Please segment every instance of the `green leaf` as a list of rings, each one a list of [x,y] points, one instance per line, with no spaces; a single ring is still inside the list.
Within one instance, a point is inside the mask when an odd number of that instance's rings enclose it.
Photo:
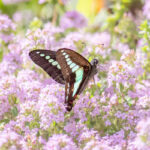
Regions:
[[[11,110],[11,112],[13,116],[17,116],[18,114],[18,110],[16,106],[14,106]]]
[[[0,63],[2,61],[3,57],[3,52],[4,51],[0,50]]]
[[[42,21],[40,19],[36,18],[34,18],[32,22],[30,24],[30,28],[33,29],[37,29],[41,27],[42,25]]]

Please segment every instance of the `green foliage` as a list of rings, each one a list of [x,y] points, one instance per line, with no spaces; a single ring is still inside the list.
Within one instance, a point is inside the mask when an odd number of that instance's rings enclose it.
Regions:
[[[138,38],[138,34],[136,25],[133,21],[132,19],[125,15],[125,16],[122,17],[122,18],[118,24],[115,28],[116,32],[116,37],[119,38],[120,38],[120,40],[122,43],[129,44],[130,48],[136,48],[136,46]]]
[[[144,67],[146,71],[145,72],[145,76],[143,77],[145,77],[148,75],[146,74],[150,72],[150,22],[146,20],[140,25],[139,30],[140,28],[139,36],[143,39],[144,43],[144,46],[142,48],[143,52],[145,52],[147,59],[145,59],[145,63]]]
[[[48,22],[46,21],[51,21],[55,24],[57,25],[59,24],[60,16],[62,16],[66,9],[66,8],[61,2],[60,4],[58,0],[47,0],[47,2],[39,5],[38,2],[40,0],[30,0],[26,2],[20,2],[19,4],[17,3],[13,4],[9,4],[5,5],[1,0],[0,3],[0,11],[1,13],[6,14],[12,18],[14,13],[18,11],[25,11],[27,10],[32,12],[30,13],[32,13],[30,17],[32,18],[37,17],[41,19],[41,21]],[[25,16],[28,17],[30,16]],[[27,19],[26,17],[25,19]]]
[[[133,13],[131,14],[136,15],[136,13],[135,12],[142,7],[141,0],[138,0],[138,2],[135,0],[121,0],[115,1],[113,0],[111,1],[112,5],[110,6],[111,12],[108,16],[106,22],[105,26],[104,24],[104,29],[107,29],[111,34],[111,44],[114,44],[117,39],[118,39],[123,43],[129,44],[130,48],[134,48],[135,50],[138,38],[138,29],[135,27],[137,26],[135,22],[132,21],[134,20],[129,17],[131,16],[128,16],[128,12]],[[140,6],[138,5],[141,4]]]
[[[34,18],[32,22],[30,24],[30,28],[34,30],[35,30],[41,27],[42,25],[42,21],[40,19],[36,18]]]
[[[28,2],[24,2],[17,4],[19,3],[6,5],[2,3],[4,2],[0,1],[0,11],[5,14],[8,14],[11,18],[13,14],[18,10],[32,10],[34,14],[37,14],[42,7],[41,5],[38,5],[38,0],[31,0]]]
[[[3,50],[0,50],[0,63],[2,61],[3,55]]]
[[[140,37],[143,38],[145,43],[148,44],[148,48],[147,46],[142,47],[145,49],[143,49],[146,53],[149,47],[150,49],[150,22],[146,20],[140,25],[139,30],[140,28]]]

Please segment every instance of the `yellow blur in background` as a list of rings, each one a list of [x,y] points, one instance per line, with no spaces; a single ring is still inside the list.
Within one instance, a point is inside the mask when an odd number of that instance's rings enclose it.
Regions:
[[[104,0],[78,0],[77,4],[77,8],[76,9],[85,16],[89,19],[90,23],[93,23],[94,19],[94,18],[100,11],[104,6]]]

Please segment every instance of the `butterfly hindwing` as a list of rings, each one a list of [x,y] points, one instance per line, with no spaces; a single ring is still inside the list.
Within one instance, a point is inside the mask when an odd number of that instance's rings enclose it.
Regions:
[[[65,81],[61,71],[61,68],[57,60],[56,59],[56,52],[54,51],[46,50],[42,50],[38,49],[40,50],[35,50],[30,52],[29,55],[30,57],[33,61],[35,63],[38,65],[51,76],[54,80],[58,82],[58,83],[65,84]]]
[[[81,94],[80,88],[81,90],[82,85],[87,77],[89,73],[91,68],[91,64],[82,56],[74,51],[73,51],[69,49],[63,48],[64,49],[59,49],[56,53],[56,60],[57,60],[61,67],[62,73],[66,82],[65,91],[65,103],[67,103],[67,110],[71,110],[73,105],[73,102],[76,97],[80,92]]]
[[[68,82],[66,82],[65,87],[65,104],[67,104],[66,110],[67,109],[69,112],[71,110],[73,106],[73,102],[75,98],[76,97],[72,97],[72,93],[71,89],[73,89],[73,84],[71,84]]]

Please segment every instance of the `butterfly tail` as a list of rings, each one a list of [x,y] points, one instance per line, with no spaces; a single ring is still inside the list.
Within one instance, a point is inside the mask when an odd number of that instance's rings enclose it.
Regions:
[[[77,95],[76,95],[72,97],[72,92],[73,84],[68,84],[70,83],[66,82],[65,87],[65,99],[66,109],[67,111],[71,111],[73,106],[73,103],[76,98]]]
[[[73,103],[76,98],[76,96],[73,98],[68,99],[68,101],[65,100],[66,108],[67,111],[71,111],[73,107]]]
[[[73,100],[71,103],[71,100],[68,104],[67,102],[66,109],[67,111],[71,111],[73,106]]]

